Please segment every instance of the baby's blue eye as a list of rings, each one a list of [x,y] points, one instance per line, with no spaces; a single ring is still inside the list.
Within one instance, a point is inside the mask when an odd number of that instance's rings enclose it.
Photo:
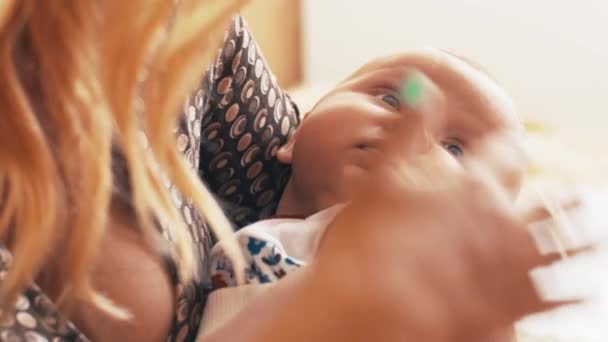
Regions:
[[[399,99],[396,96],[388,94],[383,94],[381,95],[380,96],[381,100],[388,104],[394,108],[398,110],[401,108],[401,103]]]
[[[452,155],[455,157],[460,157],[462,154],[463,156],[464,151],[461,145],[453,143],[444,143],[443,145],[446,150]]]

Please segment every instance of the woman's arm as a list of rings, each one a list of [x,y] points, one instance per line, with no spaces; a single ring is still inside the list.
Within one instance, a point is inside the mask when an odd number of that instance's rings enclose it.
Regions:
[[[273,290],[258,298],[244,311],[204,341],[434,341],[486,341],[488,337],[509,329],[515,321],[528,314],[550,309],[558,305],[542,302],[528,274],[529,270],[555,260],[556,256],[540,256],[527,229],[529,222],[516,213],[507,198],[493,184],[478,180],[484,178],[452,170],[432,170],[433,163],[421,159],[405,178],[391,163],[370,178],[370,183],[338,216],[328,229],[317,258],[310,266],[282,279]],[[408,176],[419,182],[407,181]],[[535,219],[547,219],[536,215]]]
[[[250,305],[227,324],[199,341],[208,342],[239,341],[257,342],[278,341],[363,341],[388,340],[378,333],[382,324],[390,325],[395,322],[367,321],[370,312],[376,311],[378,319],[383,315],[375,308],[376,304],[368,302],[365,294],[357,291],[352,287],[344,286],[344,270],[327,274],[319,269],[319,265],[313,263],[274,284],[272,289],[259,296]]]

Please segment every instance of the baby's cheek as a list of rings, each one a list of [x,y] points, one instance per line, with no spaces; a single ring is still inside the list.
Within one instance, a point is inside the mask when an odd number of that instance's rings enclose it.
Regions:
[[[509,195],[514,199],[520,191],[522,184],[526,166],[526,162],[522,155],[516,152],[512,153],[508,153],[501,155],[495,155],[496,160],[495,162],[497,170],[496,171],[499,176],[500,181]]]
[[[490,163],[491,170],[493,170],[499,183],[508,195],[514,200],[519,193],[522,185],[525,167],[525,163],[523,159],[516,158],[515,156],[503,155],[494,155]]]
[[[364,185],[369,178],[370,172],[368,168],[364,167],[354,164],[346,164],[343,168],[341,176],[338,185],[340,188],[341,197],[351,197],[353,189],[357,189]]]
[[[477,150],[470,151],[468,157],[473,157],[486,165],[496,178],[498,182],[508,194],[514,199],[520,191],[527,162],[519,144],[519,140],[513,136],[512,132],[504,131],[506,132],[500,132],[484,140]]]
[[[434,149],[433,153],[437,159],[437,164],[448,168],[452,170],[462,170],[463,166],[460,159],[456,157],[446,150],[442,145],[438,144]]]
[[[513,170],[505,174],[504,178],[503,183],[507,191],[511,197],[515,200],[518,194],[520,193],[523,181],[523,177],[524,173],[523,168],[520,170]]]

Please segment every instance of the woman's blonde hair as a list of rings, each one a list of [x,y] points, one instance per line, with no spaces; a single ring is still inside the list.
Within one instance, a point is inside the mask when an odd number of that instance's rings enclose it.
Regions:
[[[186,228],[161,180],[165,174],[187,198],[191,199],[220,238],[230,232],[229,224],[211,195],[187,165],[176,148],[173,133],[179,106],[201,76],[213,46],[213,33],[225,27],[231,14],[246,1],[208,0],[64,0],[60,1],[32,0],[1,0],[0,8],[0,107],[4,114],[0,122],[0,233],[13,252],[13,263],[0,288],[0,300],[3,308],[8,308],[27,284],[52,260],[65,283],[63,290],[67,296],[89,301],[101,308],[112,311],[114,307],[90,287],[89,274],[108,224],[113,180],[111,150],[113,145],[123,153],[128,169],[132,201],[141,234],[154,248],[160,248],[160,235],[152,221],[167,223],[176,237],[181,277],[189,278],[192,268],[192,251]],[[149,148],[143,145],[142,131],[147,137]]]

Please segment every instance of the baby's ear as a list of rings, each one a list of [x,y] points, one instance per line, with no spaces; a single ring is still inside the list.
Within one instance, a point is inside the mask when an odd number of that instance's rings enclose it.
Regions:
[[[293,159],[293,153],[294,147],[296,140],[298,132],[296,128],[291,134],[286,144],[281,146],[277,151],[276,156],[278,160],[282,163],[287,164],[291,164]]]

